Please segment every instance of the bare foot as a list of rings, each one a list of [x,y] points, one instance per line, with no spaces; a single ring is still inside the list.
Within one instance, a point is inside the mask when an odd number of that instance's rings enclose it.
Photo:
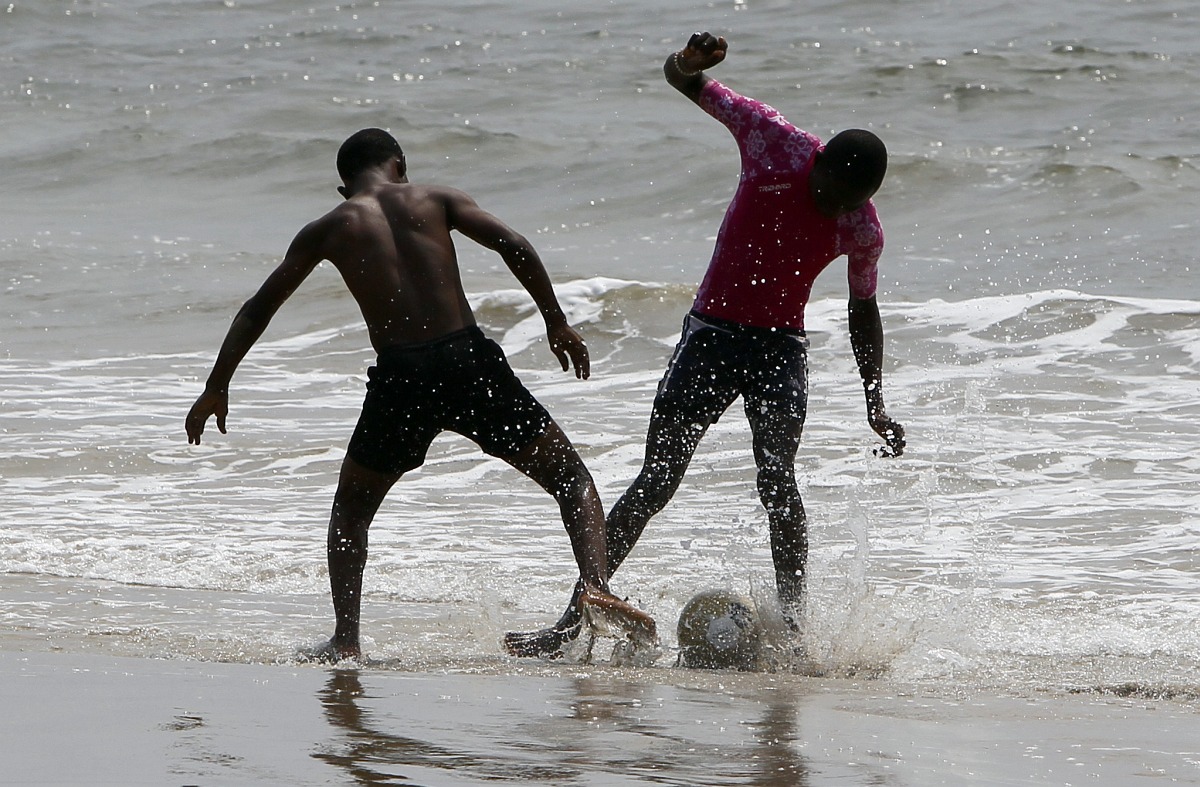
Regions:
[[[315,648],[301,650],[297,655],[300,660],[332,664],[347,660],[360,660],[362,656],[360,644],[356,641],[352,642],[346,642],[340,641],[336,638],[332,638],[327,642]]]
[[[657,641],[656,623],[651,616],[607,592],[588,587],[583,592],[578,601],[585,622],[599,633],[620,638],[627,638],[638,646],[653,646]]]
[[[564,628],[552,627],[530,632],[510,632],[505,635],[504,646],[509,654],[519,657],[555,658],[562,655],[562,649],[579,636],[582,626],[579,622]]]

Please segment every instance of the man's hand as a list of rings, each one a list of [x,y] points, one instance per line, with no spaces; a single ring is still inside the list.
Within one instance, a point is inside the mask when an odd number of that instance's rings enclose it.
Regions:
[[[881,405],[868,407],[868,421],[872,429],[885,441],[885,445],[875,450],[876,455],[887,457],[897,457],[902,455],[906,444],[904,427],[889,417],[883,407]]]
[[[714,36],[707,32],[699,32],[692,35],[686,47],[678,53],[676,65],[686,74],[694,74],[716,66],[724,60],[727,54],[728,44],[724,38]]]
[[[200,444],[207,420],[210,416],[215,415],[218,429],[222,434],[226,434],[226,418],[228,411],[228,391],[211,391],[206,389],[194,403],[186,419],[186,430],[190,444]]]
[[[567,371],[573,363],[576,378],[585,379],[590,378],[590,362],[587,348],[579,334],[565,321],[548,327],[547,332],[550,348],[558,359],[563,370]]]

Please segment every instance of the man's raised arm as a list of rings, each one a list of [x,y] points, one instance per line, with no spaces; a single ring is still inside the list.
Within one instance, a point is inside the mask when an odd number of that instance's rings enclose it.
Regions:
[[[674,87],[694,102],[698,102],[702,89],[710,78],[702,72],[722,62],[725,58],[728,47],[726,39],[705,32],[693,34],[684,48],[670,55],[664,63],[664,75],[668,83]]]

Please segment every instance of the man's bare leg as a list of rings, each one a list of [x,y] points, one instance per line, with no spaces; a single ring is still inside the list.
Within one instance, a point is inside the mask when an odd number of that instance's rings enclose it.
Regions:
[[[591,476],[572,444],[556,423],[552,422],[546,431],[531,445],[507,461],[555,497],[571,542],[580,575],[569,612],[553,627],[533,633],[536,641],[521,641],[508,634],[505,641],[507,649],[515,655],[548,655],[579,635],[585,608],[626,631],[636,638],[653,640],[656,633],[654,621],[649,615],[612,595],[608,588],[608,551],[603,510]]]
[[[650,519],[667,504],[677,489],[706,427],[702,425],[682,423],[665,417],[655,411],[651,418],[646,445],[646,453],[642,470],[608,515],[606,545],[608,576],[612,575],[631,551]],[[580,581],[576,585],[566,610],[554,626],[532,632],[509,632],[504,639],[509,652],[517,656],[545,657],[553,655],[580,633],[583,613],[580,601],[585,585]]]
[[[332,600],[336,620],[334,636],[316,655],[320,658],[333,661],[361,657],[360,624],[362,581],[367,558],[368,529],[385,496],[400,476],[381,473],[367,469],[347,456],[343,462],[331,515],[327,540],[327,556]]]

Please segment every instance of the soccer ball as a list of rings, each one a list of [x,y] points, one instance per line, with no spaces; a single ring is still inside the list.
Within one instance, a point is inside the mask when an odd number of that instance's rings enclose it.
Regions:
[[[762,649],[763,631],[754,603],[750,599],[728,590],[708,590],[697,594],[687,602],[680,614],[676,635],[680,646],[678,664],[686,668],[756,670]]]

